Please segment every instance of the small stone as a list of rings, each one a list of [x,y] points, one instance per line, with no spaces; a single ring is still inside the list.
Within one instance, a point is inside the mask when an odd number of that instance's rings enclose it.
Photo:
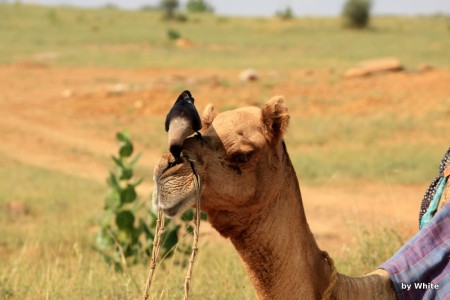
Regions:
[[[245,69],[240,73],[239,78],[242,82],[246,82],[255,81],[259,80],[259,76],[256,70],[252,69]]]
[[[369,73],[367,70],[359,68],[353,68],[348,70],[344,73],[344,77],[346,78],[350,78],[365,77],[369,75],[370,75],[370,71]]]
[[[130,86],[127,84],[123,83],[119,83],[109,87],[107,91],[109,95],[121,95],[129,91],[130,90]]]
[[[376,58],[378,59],[373,59],[360,62],[357,67],[349,69],[344,73],[344,77],[347,78],[364,77],[372,74],[390,72],[395,72],[403,70],[403,67],[399,60],[395,58]]]
[[[179,38],[175,40],[175,46],[179,47],[180,48],[190,48],[194,46],[194,44],[191,40],[184,38]]]
[[[65,90],[61,93],[62,97],[67,98],[69,98],[73,97],[74,93],[72,90],[68,89],[66,90]]]
[[[428,72],[434,70],[433,66],[432,66],[428,64],[421,64],[419,67],[419,71],[422,72]]]
[[[141,109],[143,106],[143,101],[139,100],[138,100],[134,102],[134,107],[137,109]]]
[[[377,58],[379,59],[374,59],[363,61],[359,63],[360,67],[370,73],[386,72],[390,72],[401,71],[403,68],[399,60],[395,58]]]

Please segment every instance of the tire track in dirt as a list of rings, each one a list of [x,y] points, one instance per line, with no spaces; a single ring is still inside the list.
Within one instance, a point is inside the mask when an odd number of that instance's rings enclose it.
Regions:
[[[79,129],[70,128],[59,122],[52,127],[42,124],[39,119],[30,119],[17,115],[7,115],[0,118],[0,131],[2,135],[3,142],[0,146],[0,150],[6,155],[23,163],[43,168],[57,171],[65,174],[78,176],[87,179],[103,182],[108,173],[108,161],[110,156],[114,153],[117,148],[117,144],[111,141],[107,141],[96,135]],[[145,150],[145,155],[142,156],[141,163],[147,166],[153,166],[160,157]],[[151,182],[145,182],[138,188],[148,194],[152,188]],[[137,148],[142,148],[142,147],[136,144]]]

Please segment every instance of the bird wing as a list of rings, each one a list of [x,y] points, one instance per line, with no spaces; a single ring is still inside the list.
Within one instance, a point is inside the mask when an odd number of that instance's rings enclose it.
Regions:
[[[173,110],[172,108],[167,115],[166,117],[165,124],[165,131],[168,132],[169,130],[170,122],[172,118]]]
[[[192,129],[195,131],[199,131],[202,127],[201,119],[197,110],[196,110],[194,105],[192,105],[193,109],[190,111],[192,115],[190,119],[192,120]]]

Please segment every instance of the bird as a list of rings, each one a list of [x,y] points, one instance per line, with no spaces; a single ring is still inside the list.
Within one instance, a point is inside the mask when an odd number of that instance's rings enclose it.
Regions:
[[[194,104],[194,99],[189,90],[184,90],[179,96],[167,115],[165,122],[165,129],[168,135],[169,150],[176,159],[179,159],[181,153],[184,140],[189,136],[196,132],[201,139],[201,135],[199,131],[202,127],[201,119],[197,110]]]

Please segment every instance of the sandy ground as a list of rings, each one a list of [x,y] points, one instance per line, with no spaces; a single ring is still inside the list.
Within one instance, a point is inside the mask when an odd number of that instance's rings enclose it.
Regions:
[[[258,85],[239,86],[236,72],[231,71],[183,70],[130,70],[75,68],[71,69],[53,68],[37,65],[0,66],[0,153],[23,163],[56,170],[65,173],[104,182],[109,166],[109,157],[117,148],[113,135],[125,125],[130,131],[145,135],[149,129],[145,123],[147,119],[156,116],[163,117],[172,104],[174,97],[183,86],[195,86],[195,96],[199,99],[197,106],[202,108],[209,102],[221,101],[238,106],[261,103],[252,95],[260,95]],[[324,187],[309,187],[301,184],[306,211],[310,225],[318,240],[320,246],[335,254],[353,243],[351,228],[362,223],[393,225],[408,237],[416,232],[419,203],[427,185],[405,186],[382,184],[369,184],[360,186]],[[420,113],[422,107],[420,102],[407,102],[410,93],[414,97],[429,96],[422,101],[436,105],[444,105],[439,103],[440,95],[449,95],[450,71],[437,70],[421,73],[388,74],[367,79],[343,80],[329,70],[317,71],[299,70],[288,73],[267,71],[266,78],[273,78],[278,84],[267,92],[290,94],[299,93],[295,80],[313,80],[314,84],[301,87],[305,95],[325,95],[351,89],[357,95],[363,95],[365,87],[378,86],[393,94],[403,94],[395,108],[408,107],[408,111]],[[389,103],[372,97],[361,97],[361,99],[339,107],[325,104],[311,104],[301,113],[308,114],[337,113],[342,110],[359,114],[378,109],[391,110]],[[140,165],[148,166],[149,175],[162,152],[138,141],[135,148],[144,153]],[[218,235],[205,225],[203,231],[214,238]],[[148,182],[140,191],[148,194],[152,187]],[[235,81],[240,94],[236,98],[233,85]],[[161,136],[165,133],[161,123]]]

